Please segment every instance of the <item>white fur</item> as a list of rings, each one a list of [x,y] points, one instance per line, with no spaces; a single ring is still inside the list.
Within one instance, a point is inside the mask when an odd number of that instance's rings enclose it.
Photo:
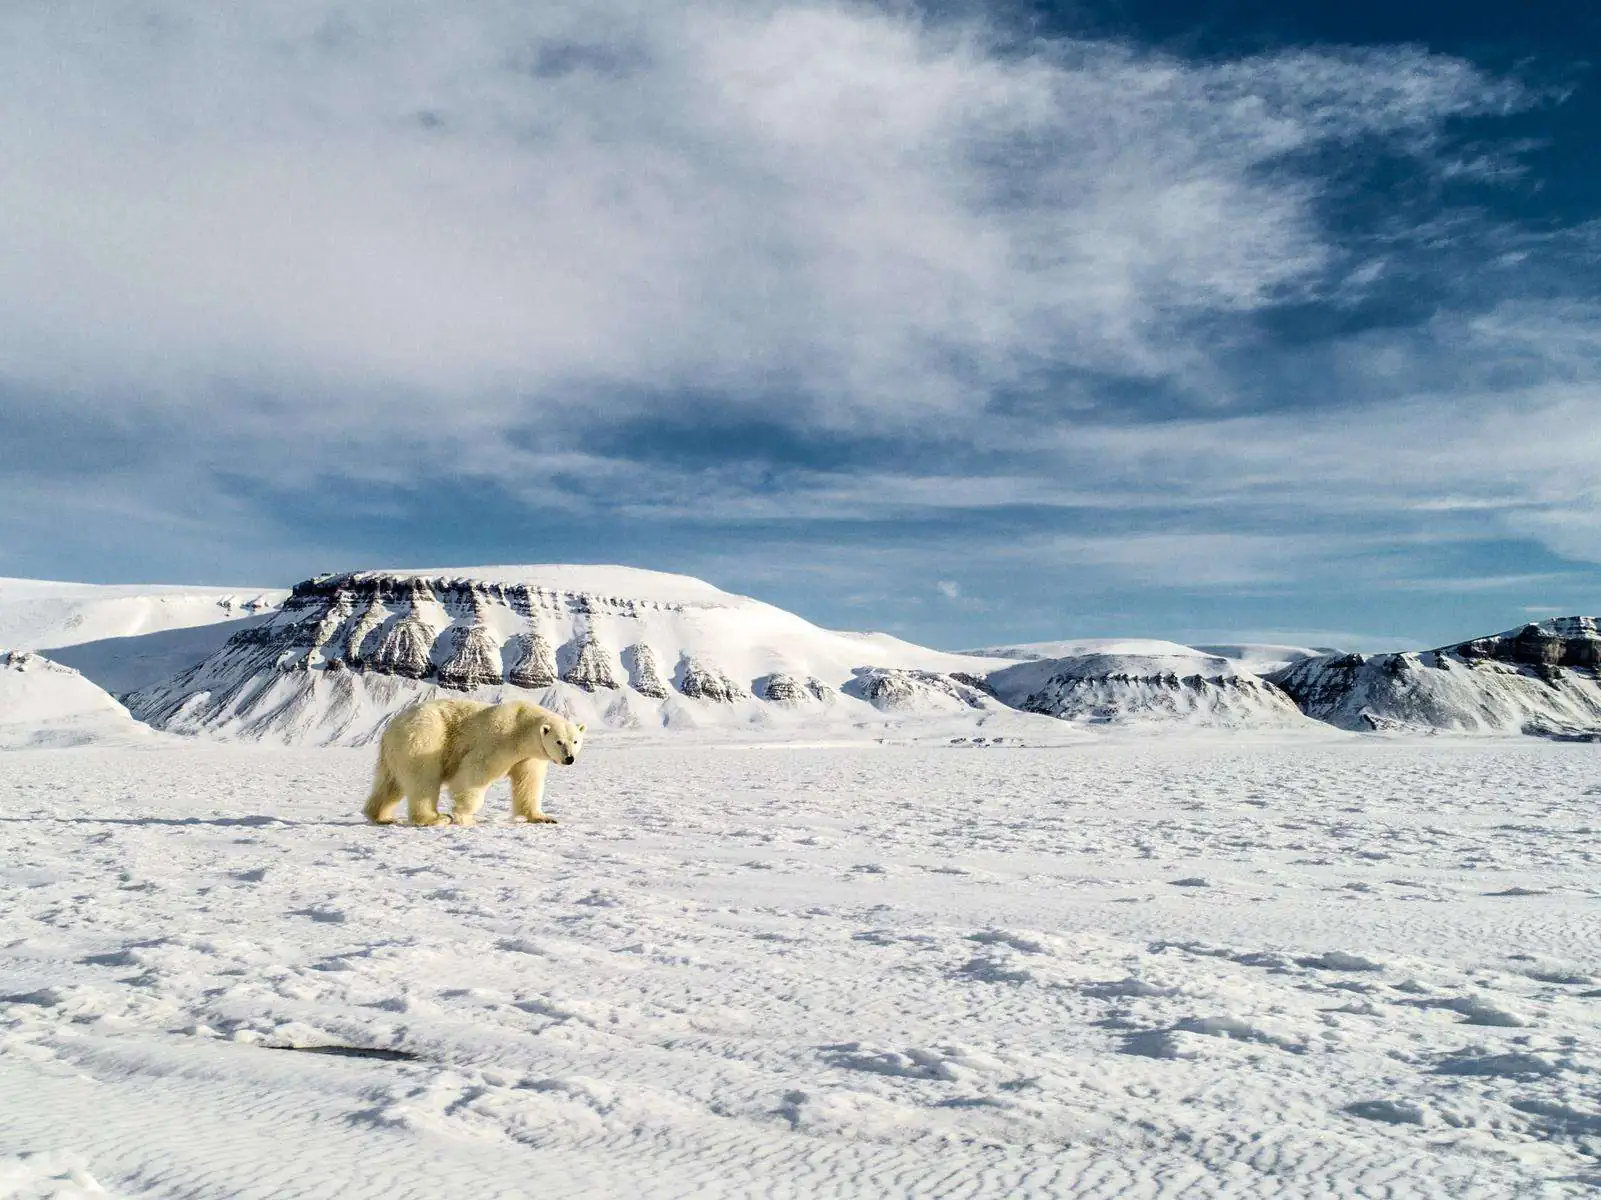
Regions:
[[[364,809],[367,819],[380,824],[391,824],[403,795],[408,801],[408,818],[413,825],[473,824],[488,787],[502,777],[511,778],[514,817],[541,823],[555,823],[540,807],[549,763],[572,764],[582,746],[584,727],[536,705],[518,701],[494,705],[463,699],[431,701],[410,706],[392,718],[382,737],[373,787]],[[449,788],[453,809],[448,816],[437,811],[441,789]]]

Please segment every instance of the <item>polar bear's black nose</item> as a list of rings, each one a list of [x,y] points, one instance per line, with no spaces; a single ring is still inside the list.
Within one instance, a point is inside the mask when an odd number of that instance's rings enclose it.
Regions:
[[[565,757],[564,765],[571,765],[574,763],[575,759],[573,755],[570,754]]]

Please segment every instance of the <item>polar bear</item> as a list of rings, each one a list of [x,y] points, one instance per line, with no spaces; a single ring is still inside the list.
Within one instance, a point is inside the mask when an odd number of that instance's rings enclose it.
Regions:
[[[493,705],[465,699],[422,701],[403,710],[391,720],[382,737],[373,786],[363,812],[375,824],[391,824],[402,796],[408,800],[408,818],[413,825],[472,825],[490,784],[509,775],[512,784],[514,816],[538,823],[555,823],[540,807],[549,763],[573,764],[581,748],[585,727],[537,705],[517,701]],[[452,812],[446,816],[437,810],[442,785],[452,793]]]

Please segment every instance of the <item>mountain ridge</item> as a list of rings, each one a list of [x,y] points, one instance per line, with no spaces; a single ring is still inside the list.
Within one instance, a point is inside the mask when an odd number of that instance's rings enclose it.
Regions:
[[[1345,729],[1517,734],[1579,739],[1601,738],[1601,618],[1573,616],[1558,617],[1427,651],[1327,656],[1300,662],[1267,676],[1312,717]]]
[[[527,697],[610,730],[830,730],[863,734],[965,732],[982,723],[1049,737],[1048,717],[1060,729],[1095,727],[1491,733],[1601,739],[1601,622],[1590,616],[1555,617],[1428,651],[1365,655],[1298,646],[1240,643],[1194,646],[1158,639],[1104,638],[999,645],[964,654],[922,647],[887,634],[829,631],[783,609],[689,576],[604,563],[359,570],[318,575],[287,590],[87,585],[0,579],[0,632],[22,628],[56,639],[128,629],[149,631],[64,644],[49,655],[155,729],[225,738],[346,743],[369,741],[397,708],[426,696]]]
[[[820,628],[787,611],[689,577],[633,569],[550,564],[526,567],[371,570],[322,575],[296,585],[277,614],[238,633],[200,664],[127,697],[132,712],[158,728],[211,735],[335,741],[370,741],[394,707],[433,694],[466,694],[488,699],[524,694],[574,717],[612,728],[785,725],[809,715],[819,722],[868,724],[950,712],[948,671],[980,675],[1003,663],[915,646],[885,634],[845,635]],[[984,719],[1010,710],[981,692],[972,709]],[[895,675],[894,685],[849,686],[869,670]]]

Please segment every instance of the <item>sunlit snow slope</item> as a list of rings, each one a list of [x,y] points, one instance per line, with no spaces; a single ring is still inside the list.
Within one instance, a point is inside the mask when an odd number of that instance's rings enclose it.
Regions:
[[[150,585],[96,585],[53,581],[0,578],[0,647],[35,650],[48,650],[106,639],[131,637],[171,630],[184,629],[251,617],[274,609],[288,593],[280,590]]]
[[[148,727],[138,722],[110,695],[74,670],[32,652],[0,650],[0,750],[84,745],[92,743],[122,745],[150,740],[156,736]]]

